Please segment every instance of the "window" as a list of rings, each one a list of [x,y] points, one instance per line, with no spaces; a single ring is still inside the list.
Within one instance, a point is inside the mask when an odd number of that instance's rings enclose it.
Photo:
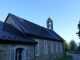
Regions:
[[[58,52],[58,43],[56,41],[56,52]]]
[[[50,45],[51,49],[51,53],[53,53],[54,49],[53,48],[53,42],[51,41]]]
[[[25,58],[22,60],[29,60],[29,49],[27,47],[24,51],[25,54],[23,56],[25,55]]]
[[[18,49],[14,48],[10,48],[10,60],[29,60],[29,49],[28,49],[24,48],[26,49],[22,48],[16,48]]]
[[[48,54],[48,50],[47,41],[44,41],[44,53],[47,54]]]
[[[38,56],[39,56],[39,42],[40,41],[36,40],[38,43],[38,44],[35,45],[35,55]]]
[[[16,50],[16,60],[22,60],[22,50],[24,49],[19,48],[17,49]]]
[[[60,41],[60,52],[62,52],[62,43]]]

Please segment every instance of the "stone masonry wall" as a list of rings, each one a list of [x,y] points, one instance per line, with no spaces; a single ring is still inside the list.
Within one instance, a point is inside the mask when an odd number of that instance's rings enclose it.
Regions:
[[[53,45],[54,51],[55,52],[51,53],[50,42],[52,41],[48,40],[45,41],[47,41],[48,49],[48,54],[45,54],[44,51],[44,40],[40,39],[38,39],[39,41],[39,53],[40,51],[39,56],[36,56],[36,60],[52,60],[57,57],[60,57],[64,55],[64,51],[62,52],[60,52],[60,46],[59,43],[61,42],[56,41],[53,41]],[[58,43],[58,54],[56,51],[56,42]],[[62,48],[62,50],[63,50],[63,49]]]
[[[1,44],[0,42],[0,60],[9,60],[10,58],[10,48],[18,47],[22,46],[25,47],[29,47],[30,49],[30,56],[29,54],[30,58],[29,60],[34,60],[35,57],[35,60],[52,60],[57,57],[60,57],[64,55],[64,51],[60,52],[60,47],[59,43],[61,42],[58,42],[58,54],[56,51],[56,47],[55,42],[56,42],[58,41],[53,41],[54,52],[52,54],[51,52],[50,43],[51,41],[50,40],[46,40],[48,45],[48,54],[44,54],[44,40],[40,39],[38,39],[39,41],[39,56],[34,57],[34,46],[32,45],[25,45],[11,44]],[[63,50],[63,49],[62,48],[62,50]]]
[[[29,57],[30,55],[30,60],[34,60],[34,46],[32,45],[19,45],[7,44],[0,44],[0,60],[10,60],[10,48],[19,47],[17,46],[21,47],[19,46],[28,47],[30,48],[30,53]]]

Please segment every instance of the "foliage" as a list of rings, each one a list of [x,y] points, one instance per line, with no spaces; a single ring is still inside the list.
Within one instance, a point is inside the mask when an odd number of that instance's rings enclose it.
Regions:
[[[78,46],[78,51],[80,51],[80,46]]]
[[[60,58],[56,58],[52,60],[73,60],[73,57],[71,55],[67,55]]]
[[[0,20],[1,23],[3,21],[1,20]]]
[[[74,51],[76,49],[77,45],[75,41],[73,40],[71,40],[70,43],[70,47],[71,51]]]
[[[64,42],[65,52],[66,50],[66,52],[70,50],[70,47],[68,43],[66,42]]]

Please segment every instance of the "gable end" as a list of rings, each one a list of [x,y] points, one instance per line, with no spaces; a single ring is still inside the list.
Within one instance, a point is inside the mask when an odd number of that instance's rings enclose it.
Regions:
[[[13,17],[9,14],[8,15],[5,21],[4,22],[12,25],[16,28],[23,33],[24,33],[24,30],[22,29],[21,28]]]

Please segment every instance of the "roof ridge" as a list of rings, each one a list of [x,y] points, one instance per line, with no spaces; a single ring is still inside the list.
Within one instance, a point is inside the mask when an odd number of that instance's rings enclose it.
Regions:
[[[37,24],[25,19],[13,14],[9,13],[10,14],[15,16],[23,20],[31,23],[41,27],[47,29],[47,28]]]

